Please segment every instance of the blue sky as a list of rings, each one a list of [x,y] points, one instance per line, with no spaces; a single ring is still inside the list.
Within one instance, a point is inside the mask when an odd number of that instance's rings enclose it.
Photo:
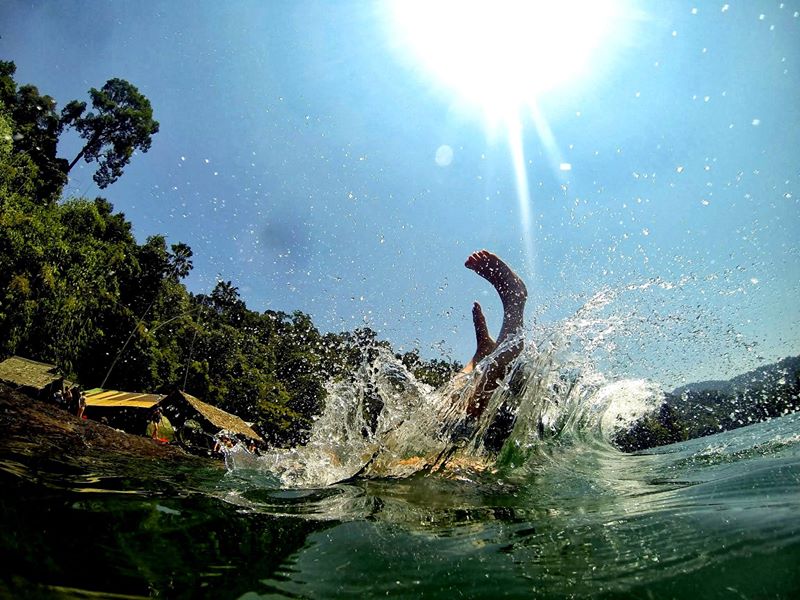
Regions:
[[[64,105],[114,76],[132,81],[151,101],[161,126],[149,153],[134,157],[121,180],[102,193],[132,220],[139,240],[159,232],[193,247],[196,267],[186,283],[195,292],[210,292],[217,279],[233,280],[250,308],[308,311],[322,330],[338,331],[368,324],[397,347],[465,360],[471,352],[470,302],[482,300],[492,328],[499,328],[500,307],[487,285],[461,266],[472,249],[492,248],[525,275],[531,295],[528,317],[550,327],[602,289],[619,293],[604,315],[628,319],[607,356],[614,374],[649,375],[670,386],[694,379],[727,376],[800,350],[800,310],[798,306],[800,219],[800,2],[625,2],[624,21],[588,65],[589,75],[542,95],[537,102],[569,171],[559,171],[528,117],[523,116],[525,168],[529,184],[533,255],[527,253],[509,144],[502,128],[489,132],[481,115],[426,74],[424,67],[399,51],[387,25],[387,4],[359,2],[7,2],[0,3],[0,57],[16,61],[18,82],[33,83]],[[68,194],[95,196],[91,164],[73,171]],[[66,137],[58,151],[69,159],[76,153],[79,141]],[[449,166],[436,164],[436,150],[446,145],[454,152]]]

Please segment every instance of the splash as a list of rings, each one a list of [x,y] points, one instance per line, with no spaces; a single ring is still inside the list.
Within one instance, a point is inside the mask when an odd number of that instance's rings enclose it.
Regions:
[[[261,469],[278,478],[283,487],[305,488],[326,486],[356,477],[399,478],[422,473],[440,473],[465,479],[480,471],[522,468],[549,445],[571,441],[609,446],[610,438],[662,404],[665,394],[653,383],[639,379],[609,380],[595,368],[589,357],[624,325],[620,316],[600,318],[602,310],[615,296],[605,291],[592,297],[574,316],[550,330],[525,331],[525,350],[517,357],[480,417],[473,420],[467,416],[467,404],[493,356],[486,357],[471,374],[460,374],[444,387],[437,390],[415,379],[405,366],[387,350],[379,349],[346,381],[328,382],[326,408],[314,424],[307,445],[290,449],[276,449],[257,459],[234,455],[228,462],[229,468]],[[508,339],[506,344],[518,343],[519,339]],[[494,352],[505,350],[505,344]]]

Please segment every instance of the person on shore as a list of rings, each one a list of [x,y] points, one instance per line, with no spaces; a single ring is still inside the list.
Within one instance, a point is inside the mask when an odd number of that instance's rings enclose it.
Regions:
[[[77,385],[72,387],[68,389],[65,393],[65,404],[68,411],[72,414],[78,416],[80,396],[80,391]]]
[[[149,420],[152,425],[151,438],[155,440],[159,440],[159,427],[161,423],[162,419],[162,412],[160,407],[156,407],[152,412]]]
[[[56,406],[62,409],[66,408],[65,407],[64,396],[63,390],[60,388],[56,388],[53,393],[51,398],[51,402]]]
[[[86,407],[86,398],[85,394],[81,389],[76,387],[77,388],[73,388],[73,395],[75,395],[77,389],[77,397],[78,395],[77,404],[76,414],[79,419],[87,418],[84,415]]]
[[[220,456],[224,454],[224,452],[234,447],[234,442],[228,435],[224,434],[218,434],[215,438],[215,444],[212,450],[212,454],[215,455]]]

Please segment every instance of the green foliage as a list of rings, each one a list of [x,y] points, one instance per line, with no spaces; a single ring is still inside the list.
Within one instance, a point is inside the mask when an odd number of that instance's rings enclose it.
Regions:
[[[671,406],[664,403],[656,413],[646,416],[634,424],[629,430],[619,433],[613,441],[618,448],[624,451],[632,451],[661,446],[689,439],[689,433],[685,424],[678,418]]]
[[[23,193],[41,203],[51,202],[57,199],[66,180],[66,161],[56,157],[56,148],[62,129],[59,115],[56,109],[56,102],[49,96],[40,94],[35,86],[25,85],[18,88],[13,78],[16,69],[13,62],[0,61],[0,113],[4,118],[5,125],[11,128],[11,142],[13,146],[13,160],[4,161],[4,167],[0,172],[0,187],[14,193]]]
[[[4,160],[0,173],[0,191],[4,200],[10,194],[20,193],[40,204],[55,202],[60,197],[69,172],[82,157],[88,164],[97,160],[99,167],[93,177],[101,190],[116,181],[136,150],[148,152],[153,137],[160,125],[154,120],[150,101],[126,80],[112,78],[99,90],[93,88],[89,91],[95,111],[86,113],[86,102],[70,101],[60,113],[55,100],[50,96],[41,94],[35,85],[18,86],[14,79],[16,68],[13,62],[0,61],[0,156],[7,157],[10,149],[14,160]],[[57,148],[60,137],[66,128],[74,128],[86,143],[71,163],[57,156]]]
[[[94,88],[90,90],[94,112],[84,113],[86,106],[84,102],[71,101],[61,114],[60,125],[74,128],[86,142],[83,148],[68,167],[67,172],[82,158],[88,163],[97,161],[100,166],[92,178],[102,190],[118,179],[135,151],[147,152],[151,145],[152,136],[159,131],[159,123],[153,119],[153,112],[149,101],[135,86],[124,80],[116,78],[110,80],[99,90]]]

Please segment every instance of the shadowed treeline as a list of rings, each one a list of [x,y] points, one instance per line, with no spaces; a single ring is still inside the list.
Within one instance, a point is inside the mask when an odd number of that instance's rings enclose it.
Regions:
[[[719,433],[775,418],[797,411],[800,407],[800,357],[788,357],[776,363],[764,366],[726,381],[706,381],[683,386],[666,395],[665,400],[654,414],[644,417],[628,430],[617,435],[613,441],[620,448],[627,451],[641,450]]]

